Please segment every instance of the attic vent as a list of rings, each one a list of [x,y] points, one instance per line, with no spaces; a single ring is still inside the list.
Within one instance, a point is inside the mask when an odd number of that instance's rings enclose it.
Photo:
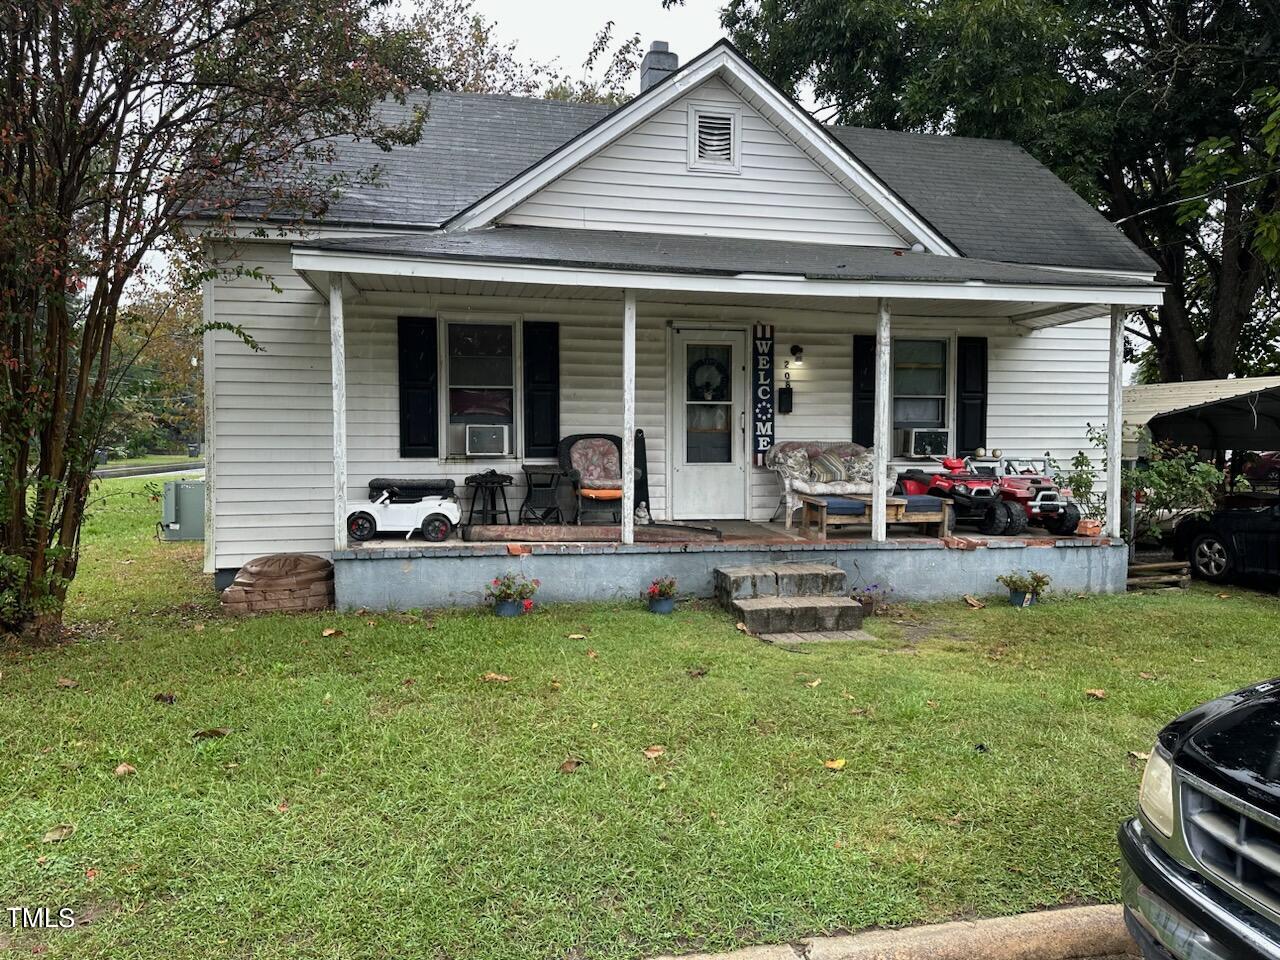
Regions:
[[[698,115],[697,128],[697,148],[699,160],[714,163],[731,164],[733,160],[733,120],[730,115]]]
[[[690,150],[689,163],[690,169],[728,173],[740,173],[739,129],[740,116],[737,111],[719,106],[707,107],[690,105]]]

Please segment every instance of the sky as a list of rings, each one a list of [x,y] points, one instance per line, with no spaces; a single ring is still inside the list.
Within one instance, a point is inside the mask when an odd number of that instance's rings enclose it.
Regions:
[[[523,59],[543,62],[558,60],[561,68],[577,77],[597,32],[611,19],[615,22],[614,39],[628,38],[638,32],[646,51],[653,40],[666,40],[683,64],[723,37],[718,12],[724,0],[686,0],[685,6],[664,10],[660,0],[476,0],[474,8],[488,19],[496,21],[501,39],[517,42],[517,54]]]

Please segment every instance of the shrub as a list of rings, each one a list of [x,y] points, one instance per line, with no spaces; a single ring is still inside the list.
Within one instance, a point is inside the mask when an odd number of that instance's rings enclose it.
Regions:
[[[1047,590],[1051,580],[1049,575],[1039,571],[1029,570],[1024,574],[1014,571],[997,577],[997,582],[1005,586],[1013,593],[1026,593],[1037,597]]]

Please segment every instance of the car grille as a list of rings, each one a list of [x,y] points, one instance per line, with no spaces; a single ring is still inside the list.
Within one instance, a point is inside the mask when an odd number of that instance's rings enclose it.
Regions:
[[[1280,913],[1280,829],[1243,803],[1206,790],[1184,780],[1182,784],[1181,805],[1184,832],[1188,850],[1204,870],[1226,888],[1276,915]]]

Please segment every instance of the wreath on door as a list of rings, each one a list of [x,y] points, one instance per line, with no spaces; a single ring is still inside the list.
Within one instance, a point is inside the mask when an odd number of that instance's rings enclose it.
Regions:
[[[688,386],[691,396],[706,401],[727,400],[729,373],[727,365],[713,357],[705,357],[690,365],[688,376]]]

